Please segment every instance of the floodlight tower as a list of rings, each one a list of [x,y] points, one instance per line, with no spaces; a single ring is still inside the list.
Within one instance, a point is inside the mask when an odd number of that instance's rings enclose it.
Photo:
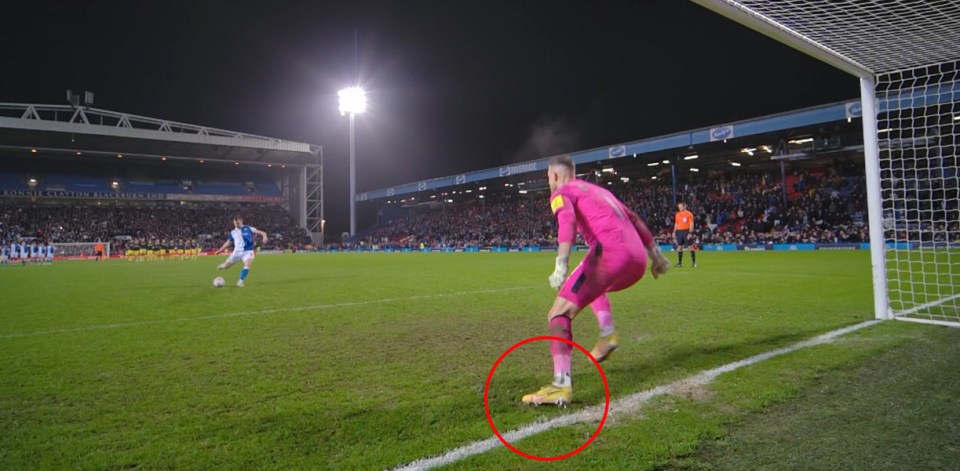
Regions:
[[[355,116],[362,113],[366,110],[367,104],[366,93],[361,87],[357,86],[343,89],[338,92],[339,102],[340,115],[349,114],[350,138],[350,234],[353,237],[356,233],[356,186],[355,163]]]

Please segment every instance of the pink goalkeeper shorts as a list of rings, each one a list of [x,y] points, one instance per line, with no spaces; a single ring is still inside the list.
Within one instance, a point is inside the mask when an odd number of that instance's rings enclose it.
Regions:
[[[586,307],[603,294],[623,290],[633,285],[643,277],[647,264],[647,257],[646,250],[641,246],[620,246],[613,248],[598,244],[595,248],[594,246],[564,283],[560,291],[559,296],[572,302],[582,309]]]

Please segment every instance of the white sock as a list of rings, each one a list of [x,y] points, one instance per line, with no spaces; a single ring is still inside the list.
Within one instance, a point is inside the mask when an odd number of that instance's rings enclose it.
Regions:
[[[570,373],[563,373],[554,376],[553,385],[559,387],[568,387],[572,386],[572,381]]]

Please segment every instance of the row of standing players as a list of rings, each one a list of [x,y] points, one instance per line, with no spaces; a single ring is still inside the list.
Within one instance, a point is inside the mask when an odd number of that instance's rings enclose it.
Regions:
[[[190,247],[186,248],[178,247],[148,246],[144,247],[134,246],[130,246],[124,252],[124,256],[128,261],[163,260],[175,259],[186,260],[195,260],[203,250],[198,247]]]
[[[0,264],[5,265],[10,264],[31,265],[44,264],[52,264],[57,248],[52,242],[43,242],[39,243],[35,242],[27,243],[15,241],[9,244],[4,244],[0,245]]]

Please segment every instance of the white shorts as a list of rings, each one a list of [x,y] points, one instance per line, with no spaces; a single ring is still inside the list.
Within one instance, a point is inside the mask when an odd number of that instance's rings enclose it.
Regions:
[[[241,261],[246,262],[254,259],[255,251],[235,251],[227,258],[227,263],[231,264],[235,264]]]

